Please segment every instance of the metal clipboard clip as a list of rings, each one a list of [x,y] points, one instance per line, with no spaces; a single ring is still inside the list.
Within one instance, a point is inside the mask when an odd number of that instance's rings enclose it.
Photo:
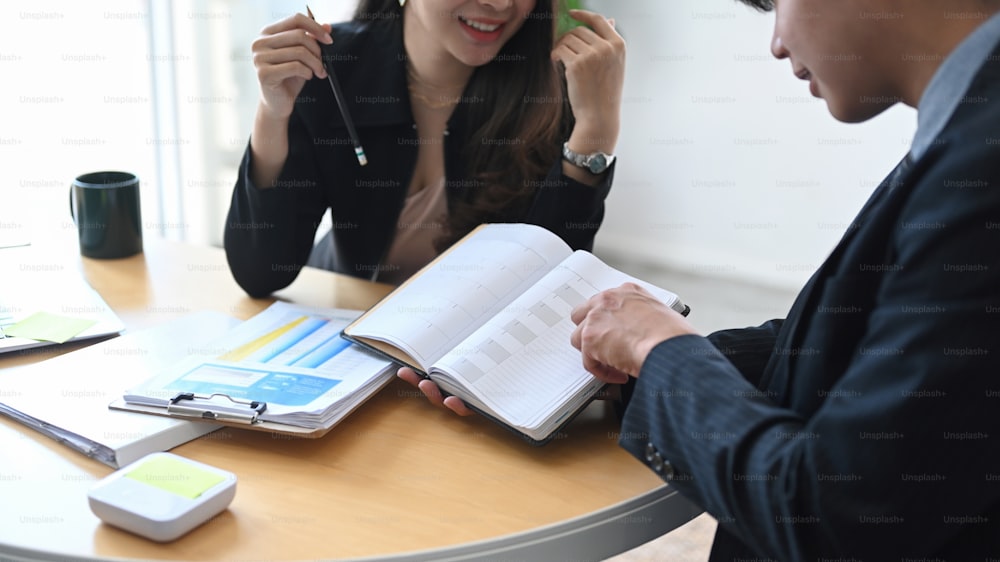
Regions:
[[[180,392],[168,401],[166,410],[168,415],[183,417],[190,417],[215,421],[236,422],[251,425],[260,422],[259,416],[266,410],[267,406],[265,402],[236,399],[221,393],[214,393],[207,396],[197,395],[191,392]],[[217,397],[225,398],[231,404],[220,404],[212,400]],[[186,404],[181,402],[190,402]]]

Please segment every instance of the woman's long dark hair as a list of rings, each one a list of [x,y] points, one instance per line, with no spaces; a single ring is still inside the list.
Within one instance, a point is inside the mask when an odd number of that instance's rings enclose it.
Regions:
[[[455,116],[468,125],[469,138],[461,140],[469,181],[467,195],[450,212],[445,233],[435,244],[442,250],[480,224],[488,222],[510,222],[526,209],[549,169],[560,158],[562,139],[571,126],[572,116],[568,106],[563,78],[550,58],[555,36],[557,0],[537,0],[535,7],[519,30],[502,48],[494,60],[476,69],[464,93],[465,99],[455,109],[465,114]],[[402,10],[397,0],[360,0],[353,19],[361,21],[396,20],[401,24]]]

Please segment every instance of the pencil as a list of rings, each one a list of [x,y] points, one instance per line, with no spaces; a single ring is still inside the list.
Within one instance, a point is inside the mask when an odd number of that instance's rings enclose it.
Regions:
[[[327,73],[327,77],[335,98],[343,120],[353,143],[356,156],[360,165],[364,167],[367,163],[367,159],[347,108],[346,100],[333,71],[332,64],[332,60],[327,51],[330,46],[323,43],[318,43],[322,54],[321,58],[323,66]],[[316,19],[307,4],[307,15],[316,22]]]

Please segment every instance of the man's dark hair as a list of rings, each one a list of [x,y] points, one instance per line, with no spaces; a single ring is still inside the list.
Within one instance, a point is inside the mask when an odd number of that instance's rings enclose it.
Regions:
[[[774,6],[773,0],[739,0],[743,3],[753,7],[761,11],[771,11]]]

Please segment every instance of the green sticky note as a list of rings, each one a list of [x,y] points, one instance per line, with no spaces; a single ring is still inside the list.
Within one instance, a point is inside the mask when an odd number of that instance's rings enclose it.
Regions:
[[[97,323],[95,320],[82,319],[62,316],[45,312],[37,312],[4,329],[5,335],[59,343],[63,343],[79,334]]]
[[[124,476],[183,497],[194,499],[218,484],[225,479],[223,475],[205,470],[182,461],[172,458],[159,456],[144,462]]]

